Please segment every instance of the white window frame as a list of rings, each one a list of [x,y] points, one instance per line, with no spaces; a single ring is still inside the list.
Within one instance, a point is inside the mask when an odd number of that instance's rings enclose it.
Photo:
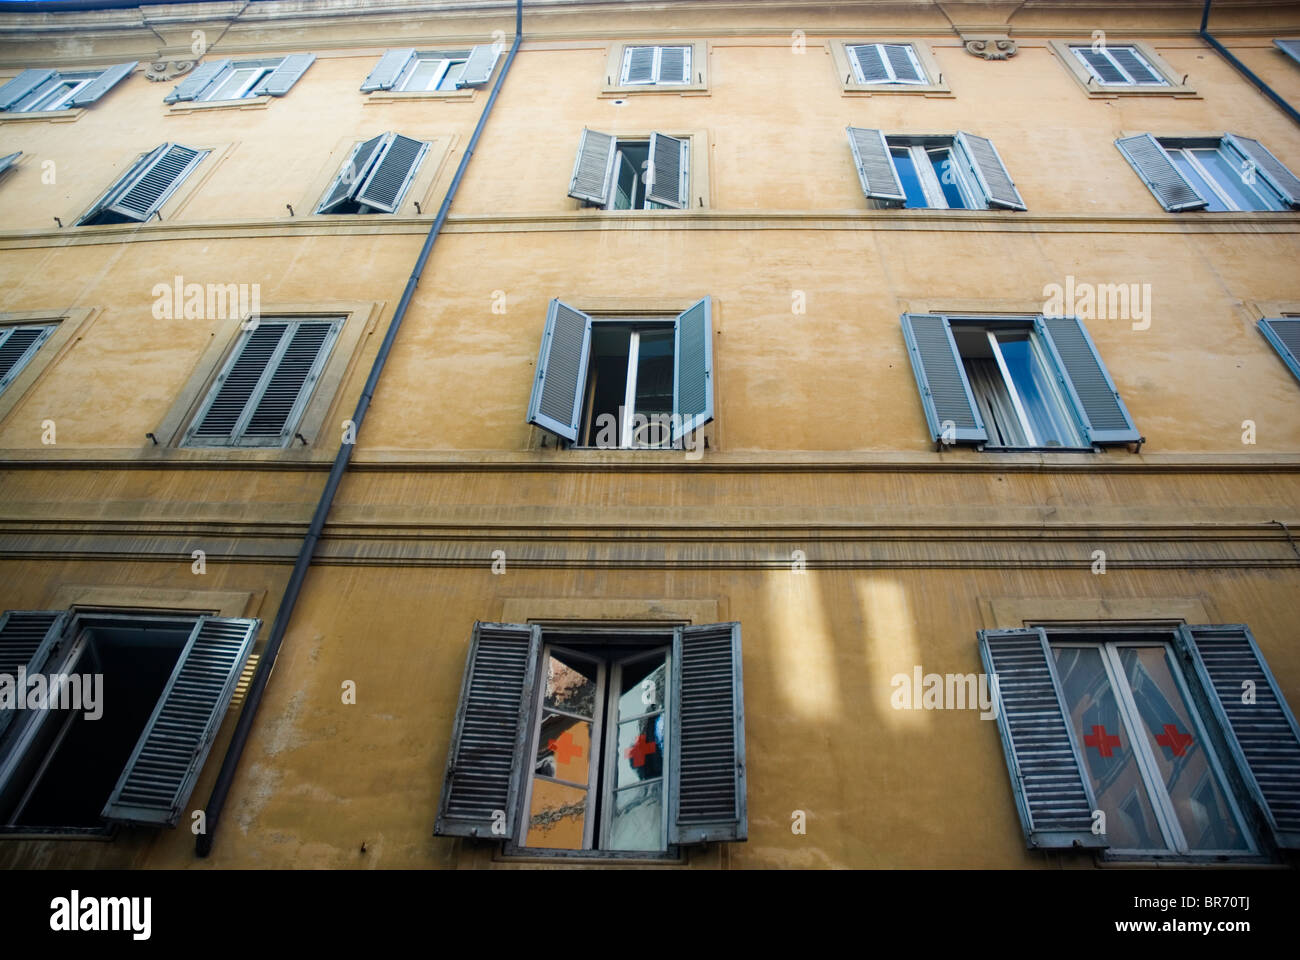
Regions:
[[[401,92],[447,92],[441,90],[441,86],[451,69],[458,65],[463,69],[469,58],[429,54],[417,54],[405,68],[402,74],[394,85],[393,90]],[[430,84],[422,88],[414,88],[409,85],[422,63],[439,62],[440,66]]]
[[[623,62],[620,75],[620,86],[663,86],[672,85],[683,86],[689,84],[693,68],[693,44],[666,44],[662,45],[632,44],[624,48]],[[654,51],[652,78],[646,81],[634,81],[627,79],[631,63],[632,51],[650,46]],[[684,49],[684,67],[685,79],[665,80],[661,78],[662,58],[663,50],[667,47]]]
[[[1134,44],[1117,44],[1116,47],[1128,50],[1154,75],[1159,79],[1155,81],[1139,80],[1131,75],[1115,57],[1111,55],[1109,46],[1102,46],[1095,50],[1087,45],[1074,45],[1070,47],[1071,53],[1082,65],[1100,87],[1170,86],[1170,82],[1164,75]],[[1095,52],[1104,56],[1108,63],[1126,79],[1120,81],[1108,81],[1102,78],[1095,68],[1083,54],[1084,51]]]
[[[1214,149],[1229,160],[1244,161],[1251,159],[1234,152],[1222,139],[1216,141],[1208,140],[1202,144],[1186,144],[1173,146],[1161,140],[1160,146],[1171,156],[1176,153],[1190,164],[1219,201],[1224,204],[1226,210],[1243,212],[1260,211],[1255,207],[1244,208],[1237,204],[1233,197],[1225,191],[1217,179],[1217,175],[1206,166],[1194,152],[1199,149]],[[1252,190],[1269,195],[1277,202],[1277,206],[1262,208],[1268,211],[1285,211],[1291,209],[1263,177],[1257,177],[1256,184],[1248,185]],[[1196,184],[1191,184],[1194,190],[1199,191]]]
[[[636,137],[614,138],[614,158],[610,181],[609,195],[599,209],[608,210],[623,210],[615,205],[618,192],[618,175],[623,163],[627,163],[634,173],[633,190],[640,190],[640,203],[625,209],[642,210],[675,209],[655,202],[648,197],[649,184],[645,177],[646,170],[637,168],[625,157],[621,148],[621,144],[649,144],[650,137],[642,139]],[[690,159],[692,139],[690,135],[680,136],[674,135],[674,139],[681,140],[680,168],[686,179],[686,195],[690,197]]]
[[[636,382],[639,357],[640,335],[643,331],[660,328],[668,331],[673,338],[673,358],[676,365],[675,316],[648,316],[632,318],[612,317],[592,317],[593,324],[618,324],[631,326],[629,333],[628,358],[622,416],[619,426],[619,449],[637,449],[660,450],[681,449],[682,439],[672,440],[671,412],[669,416],[669,436],[666,442],[658,444],[637,443],[634,433]],[[590,394],[592,387],[589,379],[584,385],[583,398],[584,415],[591,399]],[[588,435],[596,434],[595,423],[586,424]],[[592,346],[588,345],[588,368],[591,369]],[[592,445],[585,446],[574,444],[579,449],[595,449]],[[658,421],[649,418],[646,426],[654,426]]]
[[[45,112],[67,109],[67,103],[76,93],[102,75],[103,70],[89,75],[81,74],[63,74],[57,73],[36,90],[29,94],[7,111],[12,113]],[[60,94],[58,90],[68,84],[66,89]]]
[[[217,101],[233,101],[247,98],[249,91],[259,82],[275,69],[275,66],[268,66],[257,63],[241,63],[235,62],[205,87],[204,91],[195,99],[202,102]],[[250,71],[250,76],[237,87],[237,91],[234,95],[217,97],[229,81],[236,74],[245,70]]]
[[[886,136],[886,144],[890,153],[891,164],[894,163],[894,150],[908,150],[926,199],[927,208],[940,209],[951,209],[938,178],[935,174],[930,156],[931,152],[937,150],[947,150],[954,163],[951,168],[956,178],[956,186],[966,203],[965,209],[987,209],[987,203],[978,202],[981,196],[972,188],[967,170],[971,163],[954,137],[944,142],[903,144],[892,142],[890,137]],[[895,173],[902,179],[895,165]]]
[[[0,324],[0,347],[17,331],[24,330],[37,329],[41,331],[35,339],[7,372],[0,376],[0,394],[21,374],[40,348],[58,327],[57,323],[21,323],[13,324]]]
[[[895,43],[847,43],[849,59],[854,71],[857,83],[866,85],[887,84],[917,85],[926,86],[931,83],[912,43],[899,44]],[[867,80],[858,56],[859,47],[875,47],[888,74],[888,80]],[[887,47],[900,47],[904,49],[911,63],[918,75],[918,79],[903,79],[898,77],[885,51]]]

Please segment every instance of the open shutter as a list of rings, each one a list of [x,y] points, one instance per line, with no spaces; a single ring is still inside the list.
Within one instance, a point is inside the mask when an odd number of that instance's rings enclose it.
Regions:
[[[82,217],[78,219],[77,224],[82,224],[90,220],[105,209],[107,205],[122,194],[165,153],[169,145],[163,144],[136,159],[128,170],[120,177],[96,200]]]
[[[607,134],[584,128],[575,161],[568,196],[590,203],[603,205],[607,203],[613,177],[612,173],[615,155],[615,138]]]
[[[1177,168],[1154,136],[1149,133],[1115,140],[1117,147],[1165,209],[1171,212],[1204,208],[1207,203]]]
[[[636,46],[625,49],[622,84],[640,84],[653,83],[655,78],[654,65],[656,48],[652,46]]]
[[[395,48],[385,52],[360,87],[361,92],[369,92],[380,90],[389,90],[393,88],[411,60],[416,56],[415,48]]]
[[[328,357],[341,323],[337,321],[301,321],[292,327],[283,342],[283,349],[263,378],[260,392],[254,397],[240,433],[239,441],[246,445],[283,445],[289,442]]]
[[[17,683],[20,669],[28,675],[42,672],[50,655],[66,627],[69,614],[59,611],[8,611],[0,615],[0,675],[8,675]],[[0,736],[4,733],[17,711],[13,709],[0,709]]]
[[[850,45],[849,50],[858,82],[863,83],[884,83],[890,81],[889,73],[881,53],[879,45],[874,44]]]
[[[1097,807],[1091,781],[1085,771],[1080,749],[1070,716],[1062,701],[1054,660],[1043,629],[979,630],[978,637],[981,660],[992,681],[998,727],[1027,846],[1034,849],[1103,848],[1110,846],[1105,834],[1092,834],[1092,813]]]
[[[165,201],[206,153],[175,144],[168,144],[149,166],[137,173],[135,179],[120,195],[105,205],[106,209],[140,221],[146,221]]]
[[[1207,626],[1180,626],[1181,640],[1228,743],[1235,764],[1262,811],[1279,848],[1300,849],[1300,728],[1249,629],[1243,624]]]
[[[964,368],[946,317],[938,315],[906,314],[902,316],[903,332],[928,423],[934,440],[941,441],[945,436],[953,442],[986,442],[988,437],[975,403]]]
[[[913,62],[908,45],[890,44],[884,46],[886,56],[893,71],[896,82],[905,83],[918,83],[924,81],[924,77]]]
[[[904,202],[906,196],[892,161],[888,145],[881,130],[848,126],[847,133],[854,161],[866,198]]]
[[[44,341],[53,333],[55,325],[39,326],[0,327],[0,391],[4,390],[19,374]]]
[[[1300,206],[1300,180],[1265,147],[1259,141],[1246,137],[1225,133],[1224,140],[1252,162],[1254,166],[1281,195],[1286,202],[1293,207]]]
[[[1300,39],[1275,39],[1274,43],[1285,54],[1300,64]]]
[[[193,789],[231,699],[261,620],[200,616],[147,725],[100,816],[109,822],[175,826]]]
[[[49,69],[25,69],[0,87],[0,110],[8,110],[25,97],[50,80],[56,77],[56,71]]]
[[[231,59],[221,59],[204,63],[197,67],[168,94],[164,98],[165,104],[183,101],[192,101],[198,98],[206,88],[231,66]]]
[[[95,79],[80,90],[69,100],[68,105],[72,107],[84,107],[94,103],[119,82],[131,73],[138,64],[138,60],[125,63],[118,64],[108,68]]]
[[[1300,318],[1264,318],[1258,321],[1259,329],[1277,351],[1293,374],[1300,380]]]
[[[1083,323],[1075,317],[1040,317],[1034,321],[1058,361],[1081,422],[1091,443],[1122,443],[1139,441],[1140,435]]]
[[[684,436],[711,421],[714,415],[714,398],[711,319],[711,300],[706,297],[679,315],[675,324],[674,377],[674,404],[673,441],[677,442]]]
[[[317,209],[316,213],[328,213],[344,202],[352,198],[358,187],[364,180],[377,151],[385,142],[390,134],[381,134],[355,146],[334,180]]]
[[[0,173],[4,172],[10,168],[18,158],[22,155],[22,151],[19,151],[0,157]]]
[[[356,193],[357,201],[379,211],[391,213],[396,211],[428,148],[429,143],[394,134],[380,154],[369,175]]]
[[[688,83],[690,79],[690,54],[691,48],[687,46],[666,46],[660,48],[660,60],[658,72],[656,78],[656,83]]]
[[[313,63],[317,56],[312,53],[287,55],[272,72],[267,75],[249,92],[249,96],[269,95],[274,96],[284,96]]]
[[[962,132],[957,132],[956,139],[972,165],[989,205],[1019,210],[1027,209],[1022,199],[991,140]]]
[[[534,384],[529,406],[527,421],[570,441],[576,441],[582,414],[582,401],[585,390],[592,320],[590,316],[555,299],[551,301],[538,358]]]
[[[687,153],[688,141],[656,133],[651,133],[647,167],[650,179],[646,186],[646,196],[651,201],[679,209],[689,207],[689,183]]]
[[[462,73],[455,85],[459,88],[484,84],[490,79],[501,50],[501,46],[495,43],[474,46],[471,51],[464,66]]]
[[[694,844],[712,841],[742,841],[747,839],[746,778],[741,638],[741,626],[736,622],[677,627],[674,631],[671,672],[671,703],[669,843]]]
[[[525,763],[525,745],[533,710],[537,670],[541,655],[541,628],[536,625],[476,622],[465,668],[434,830],[435,836],[468,836],[505,840],[514,839],[519,817],[521,770]]]

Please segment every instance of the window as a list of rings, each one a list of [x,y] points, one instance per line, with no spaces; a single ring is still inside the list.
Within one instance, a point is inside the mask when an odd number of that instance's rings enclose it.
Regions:
[[[57,324],[26,324],[22,325],[0,325],[0,394],[19,375],[41,346],[53,333],[57,328]]]
[[[675,317],[617,318],[598,319],[555,299],[551,303],[541,346],[527,420],[575,445],[620,449],[668,449],[682,446],[686,437],[713,419],[711,302],[705,298]]]
[[[355,146],[316,208],[316,213],[396,213],[431,144],[392,133],[386,133],[367,140]]]
[[[466,58],[415,57],[397,82],[395,89],[409,91],[452,90],[457,89],[457,81],[462,73],[466,62]]]
[[[231,355],[208,392],[182,440],[184,446],[281,447],[291,444],[299,420],[311,397],[343,322],[342,318],[318,318],[306,319],[262,318],[246,324]]]
[[[1283,210],[1300,207],[1300,180],[1257,140],[1234,134],[1212,137],[1157,138],[1148,133],[1116,140],[1118,148],[1166,210],[1252,211]]]
[[[11,698],[0,715],[0,834],[103,833],[114,823],[176,826],[234,692],[260,621],[200,615],[75,611],[9,611],[0,616],[0,675],[43,675],[47,700],[39,704],[29,701],[17,710],[19,692],[11,687],[0,694]]]
[[[128,171],[111,186],[77,221],[77,225],[95,225],[146,221],[155,214],[181,183],[210,151],[169,143],[160,146],[139,158]]]
[[[568,195],[586,204],[608,210],[686,208],[690,202],[690,138],[653,133],[646,139],[624,139],[584,128],[576,157]]]
[[[926,73],[912,44],[876,44],[846,45],[855,78],[859,84],[928,84]]]
[[[1273,318],[1261,318],[1258,323],[1259,328],[1293,374],[1300,380],[1300,316],[1285,316]],[[4,347],[0,344],[0,357]],[[4,366],[0,363],[0,375]]]
[[[1196,92],[1188,83],[1188,77],[1165,60],[1153,46],[1143,41],[1134,40],[1123,43],[1086,43],[1049,40],[1048,44],[1058,59],[1090,98],[1113,98],[1129,96],[1196,97]]]
[[[205,62],[197,67],[164,98],[165,103],[192,102],[226,102],[263,96],[284,96],[314,62],[316,54],[293,54],[286,57],[264,60],[233,61],[226,59]]]
[[[676,46],[628,46],[624,48],[620,80],[621,85],[669,85],[690,83],[692,67],[692,45]]]
[[[426,93],[449,92],[484,84],[490,79],[501,50],[501,44],[494,43],[475,46],[468,50],[444,51],[418,51],[413,48],[399,48],[386,51],[360,88],[363,92],[390,91],[409,93]]]
[[[1092,848],[1118,858],[1167,859],[1258,859],[1269,854],[1251,824],[1267,824],[1277,846],[1300,846],[1295,783],[1282,770],[1300,760],[1300,737],[1296,723],[1247,626],[1090,625],[981,631],[978,640],[985,668],[995,676],[998,723],[1027,842],[1031,848]],[[1259,691],[1255,698],[1241,696],[1246,680]]]
[[[1025,210],[1025,205],[991,140],[961,132],[953,136],[886,136],[882,131],[868,128],[847,127],[852,155],[865,195],[884,206],[948,209],[988,209],[996,207]]]
[[[904,335],[933,439],[939,444],[973,443],[984,449],[1088,450],[1096,444],[1139,442],[1141,438],[1082,322],[1072,317],[967,317],[925,314],[903,315]]]
[[[660,628],[607,626],[588,630],[520,624],[478,623],[474,627],[434,833],[443,836],[474,836],[505,841],[507,853],[559,856],[664,857],[675,845],[747,839],[740,624],[728,623]]]
[[[138,60],[99,70],[63,72],[46,69],[27,69],[0,87],[0,111],[19,113],[55,111],[88,106],[98,100],[137,66]]]
[[[1167,85],[1168,81],[1158,73],[1135,46],[1108,46],[1100,45],[1095,48],[1091,46],[1071,46],[1070,51],[1098,84],[1109,86],[1130,86],[1144,84]]]

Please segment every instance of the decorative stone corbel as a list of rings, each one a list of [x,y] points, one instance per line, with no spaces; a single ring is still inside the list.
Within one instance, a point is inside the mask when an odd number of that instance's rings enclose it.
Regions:
[[[984,34],[976,35],[963,33],[962,38],[964,42],[966,52],[987,60],[1003,60],[1008,59],[1017,53],[1016,42],[1006,34]]]
[[[164,60],[151,61],[144,74],[148,80],[156,82],[168,82],[191,71],[198,61],[192,59],[186,60]]]

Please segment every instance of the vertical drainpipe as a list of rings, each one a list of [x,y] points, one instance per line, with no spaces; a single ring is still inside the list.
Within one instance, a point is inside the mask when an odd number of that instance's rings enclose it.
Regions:
[[[1212,0],[1206,0],[1199,31],[1199,35],[1280,108],[1296,123],[1300,124],[1300,113],[1235,56],[1214,37],[1208,32],[1208,21]]]
[[[203,858],[209,854],[228,794],[286,631],[334,498],[350,460],[355,443],[341,443],[298,555],[288,584],[282,597],[273,626],[249,687],[214,787],[204,811],[206,831],[196,836],[196,854]],[[392,346],[451,205],[522,40],[522,0],[516,0],[516,26],[514,40],[423,245],[374,361],[352,417],[357,437]]]

